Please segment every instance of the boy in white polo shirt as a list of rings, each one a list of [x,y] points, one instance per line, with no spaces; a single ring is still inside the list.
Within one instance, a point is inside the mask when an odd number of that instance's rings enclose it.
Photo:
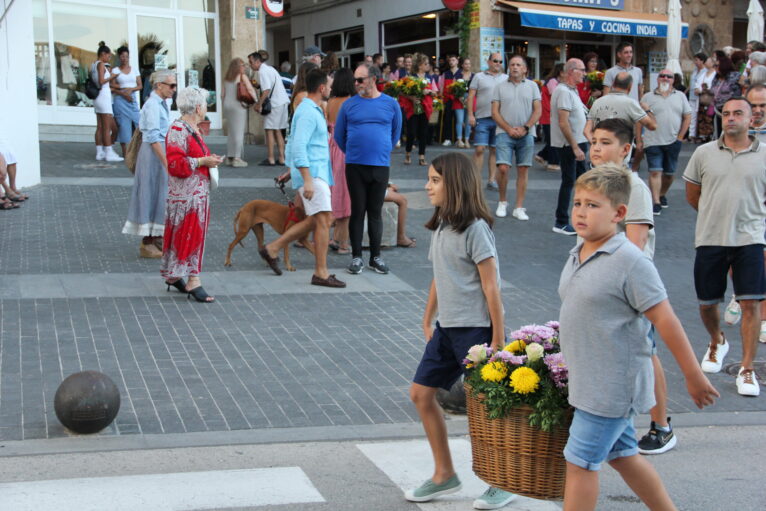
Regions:
[[[639,455],[633,422],[634,415],[648,411],[654,403],[651,347],[647,339],[647,326],[644,316],[654,325],[672,353],[685,377],[689,394],[699,408],[713,403],[718,394],[701,371],[681,324],[670,306],[665,289],[653,264],[616,226],[625,219],[631,189],[629,170],[615,165],[599,165],[580,177],[576,182],[572,213],[573,226],[583,241],[573,248],[561,274],[559,292],[562,302],[559,320],[561,348],[569,368],[569,403],[576,409],[564,453],[567,464],[564,509],[595,510],[598,497],[598,471],[605,460],[615,469],[649,509],[673,509],[673,504],[659,476],[650,463]]]

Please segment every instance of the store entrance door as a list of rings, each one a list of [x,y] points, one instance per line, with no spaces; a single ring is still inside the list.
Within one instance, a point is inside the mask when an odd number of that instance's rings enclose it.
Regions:
[[[150,79],[152,72],[163,69],[169,69],[178,71],[176,18],[170,17],[151,16],[138,14],[135,16],[136,38],[138,53],[138,64],[143,84],[143,90],[141,96],[142,104],[146,101],[152,90]],[[184,86],[180,73],[177,78],[180,87]]]

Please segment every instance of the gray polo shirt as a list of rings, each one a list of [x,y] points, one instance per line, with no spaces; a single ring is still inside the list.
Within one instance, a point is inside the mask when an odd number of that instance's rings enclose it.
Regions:
[[[448,225],[442,224],[432,235],[428,258],[432,263],[437,296],[439,324],[443,327],[483,327],[490,326],[491,322],[486,299],[484,295],[477,264],[490,257],[495,257],[498,288],[501,282],[494,235],[485,220],[477,220],[462,233],[457,233]]]
[[[688,163],[683,176],[686,181],[702,186],[695,231],[695,247],[706,246],[719,246],[736,247],[757,244],[764,244],[764,224],[766,217],[766,146],[751,135],[752,144],[749,148],[737,153],[724,145],[723,136],[717,140],[707,143],[697,148]]]
[[[562,82],[556,88],[551,98],[551,118],[550,122],[551,130],[551,145],[554,147],[564,147],[570,145],[559,126],[559,110],[565,110],[569,112],[569,124],[576,141],[579,144],[587,141],[583,132],[586,122],[586,113],[587,109],[581,100],[577,91],[576,87],[572,87]]]
[[[494,89],[492,102],[500,102],[500,116],[512,127],[516,127],[524,125],[531,117],[534,107],[534,101],[541,101],[541,96],[539,86],[531,80],[524,79],[517,84],[509,79],[504,82],[498,83]],[[496,134],[505,133],[499,126],[496,130]]]
[[[637,101],[639,100],[639,91],[638,87],[643,81],[643,73],[640,67],[630,66],[629,68],[625,68],[619,65],[616,65],[606,71],[603,84],[611,88],[617,75],[621,72],[629,72],[633,79],[630,91],[628,95],[632,98]]]
[[[650,342],[647,337],[649,325],[643,316],[644,312],[667,298],[665,288],[653,263],[621,233],[617,233],[585,261],[579,262],[580,243],[572,250],[560,276],[559,293],[562,303],[559,317],[561,349],[569,369],[569,403],[577,408],[602,417],[626,417],[633,413],[645,413],[655,404]]]
[[[475,74],[470,84],[470,89],[476,90],[476,106],[474,112],[475,118],[482,118],[491,117],[491,103],[495,86],[499,83],[507,81],[508,75],[504,73],[494,75],[486,71]]]
[[[593,104],[588,114],[588,119],[592,121],[594,129],[599,121],[615,118],[621,119],[633,124],[644,118],[647,114],[636,100],[633,99],[624,92],[610,92],[608,95],[598,98]]]
[[[641,100],[653,111],[657,124],[657,129],[653,131],[646,130],[643,135],[644,147],[669,145],[676,141],[685,115],[691,115],[691,107],[685,95],[681,91],[674,90],[666,97],[656,91],[646,93]]]

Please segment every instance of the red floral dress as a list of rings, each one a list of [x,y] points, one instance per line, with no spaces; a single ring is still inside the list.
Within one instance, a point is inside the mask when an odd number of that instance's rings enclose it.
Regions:
[[[195,135],[192,126],[179,118],[171,124],[166,137],[166,152],[169,172],[164,241],[161,275],[166,279],[199,275],[201,271],[206,233],[209,222],[209,195],[210,181],[208,168],[197,164],[197,158],[208,156],[210,152],[199,134]]]

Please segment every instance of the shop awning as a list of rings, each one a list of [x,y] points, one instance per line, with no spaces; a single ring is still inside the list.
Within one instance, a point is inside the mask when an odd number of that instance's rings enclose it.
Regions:
[[[629,37],[667,38],[668,22],[668,15],[613,10],[515,2],[510,0],[495,0],[497,6],[508,6],[512,11],[520,14],[522,26],[537,28],[620,36]],[[682,38],[688,38],[688,23],[682,23]]]

